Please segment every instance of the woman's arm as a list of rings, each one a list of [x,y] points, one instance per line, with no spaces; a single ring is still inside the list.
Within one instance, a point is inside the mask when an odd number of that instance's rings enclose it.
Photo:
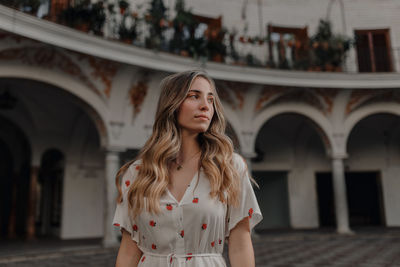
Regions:
[[[122,238],[116,262],[116,267],[137,267],[139,261],[143,253],[138,247],[135,241],[132,240],[130,233],[124,230],[122,230]]]
[[[254,267],[255,265],[254,252],[251,239],[249,223],[249,219],[250,218],[246,217],[237,224],[230,232],[228,241],[229,251],[229,258],[231,267]]]

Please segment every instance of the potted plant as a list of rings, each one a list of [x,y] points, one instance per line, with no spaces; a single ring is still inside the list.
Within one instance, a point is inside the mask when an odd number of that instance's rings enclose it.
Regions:
[[[217,62],[224,62],[225,59],[224,59],[227,54],[227,48],[224,42],[224,38],[227,31],[224,27],[220,29],[211,29],[207,37],[207,44],[208,56],[210,60]]]
[[[184,56],[189,56],[190,51],[192,55],[197,52],[192,49],[190,49],[191,45],[194,45],[193,41],[195,28],[198,25],[194,19],[193,15],[190,10],[185,10],[184,0],[177,0],[175,7],[176,15],[172,22],[172,26],[174,30],[173,38],[169,41],[169,51],[173,53],[180,54]]]
[[[150,25],[150,30],[149,37],[147,37],[145,43],[147,48],[156,49],[160,49],[164,41],[163,32],[167,28],[166,17],[165,13],[167,9],[164,5],[162,0],[151,0],[150,7],[146,16],[146,22]]]
[[[139,18],[137,16],[129,15],[124,15],[122,19],[121,23],[118,28],[118,31],[119,39],[124,42],[130,44],[138,38],[139,34],[137,27]],[[131,23],[126,22],[129,18]]]
[[[128,7],[129,7],[129,3],[128,2],[124,0],[120,0],[118,3],[120,10],[120,14],[123,15]]]
[[[83,31],[88,32],[89,30],[90,18],[89,6],[89,2],[87,1],[83,1],[83,2],[76,4],[78,5],[68,7],[68,8],[63,10],[58,16],[58,20],[61,24]]]
[[[101,1],[91,5],[91,6],[89,14],[90,19],[89,24],[89,30],[92,31],[95,35],[99,35],[99,36],[103,35],[103,28],[106,18],[103,2]]]
[[[354,42],[352,39],[346,36],[338,34],[333,34],[331,29],[331,25],[329,21],[320,20],[318,28],[316,34],[312,36],[310,41],[311,47],[311,69],[319,69],[323,71],[341,71],[341,67],[347,55],[349,50]]]

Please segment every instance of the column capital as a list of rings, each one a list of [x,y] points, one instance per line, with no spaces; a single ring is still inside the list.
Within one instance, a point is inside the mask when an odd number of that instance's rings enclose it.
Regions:
[[[121,153],[126,151],[126,148],[125,147],[113,146],[108,146],[104,148],[105,152],[108,153],[112,154],[112,153],[116,154]]]
[[[330,156],[332,160],[343,160],[347,158],[348,158],[348,154],[346,153],[332,153]]]
[[[257,153],[253,152],[242,152],[241,154],[244,158],[249,159],[251,159],[257,157]]]

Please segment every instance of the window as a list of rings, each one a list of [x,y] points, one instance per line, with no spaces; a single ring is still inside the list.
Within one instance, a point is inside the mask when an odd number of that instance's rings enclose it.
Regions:
[[[393,71],[393,67],[391,57],[391,47],[390,42],[389,29],[382,29],[378,30],[355,30],[357,52],[358,64],[359,72],[389,72]]]
[[[288,27],[275,26],[270,24],[268,25],[269,47],[269,63],[275,67],[286,69],[291,68],[302,69],[307,67],[305,65],[308,59],[308,40],[307,27],[302,28]]]

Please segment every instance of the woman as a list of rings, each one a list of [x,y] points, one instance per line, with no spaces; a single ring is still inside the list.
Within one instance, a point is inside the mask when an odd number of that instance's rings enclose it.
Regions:
[[[203,71],[187,71],[169,76],[162,81],[160,98],[158,104],[152,135],[139,153],[138,159],[125,164],[117,174],[117,186],[120,194],[113,224],[122,230],[122,239],[116,262],[116,267],[135,266],[160,267],[173,266],[199,266],[204,267],[227,266],[222,254],[225,238],[228,242],[231,267],[250,267],[255,265],[250,233],[252,228],[263,219],[250,182],[246,165],[242,158],[233,152],[232,142],[225,134],[225,122],[220,101],[213,80]]]

